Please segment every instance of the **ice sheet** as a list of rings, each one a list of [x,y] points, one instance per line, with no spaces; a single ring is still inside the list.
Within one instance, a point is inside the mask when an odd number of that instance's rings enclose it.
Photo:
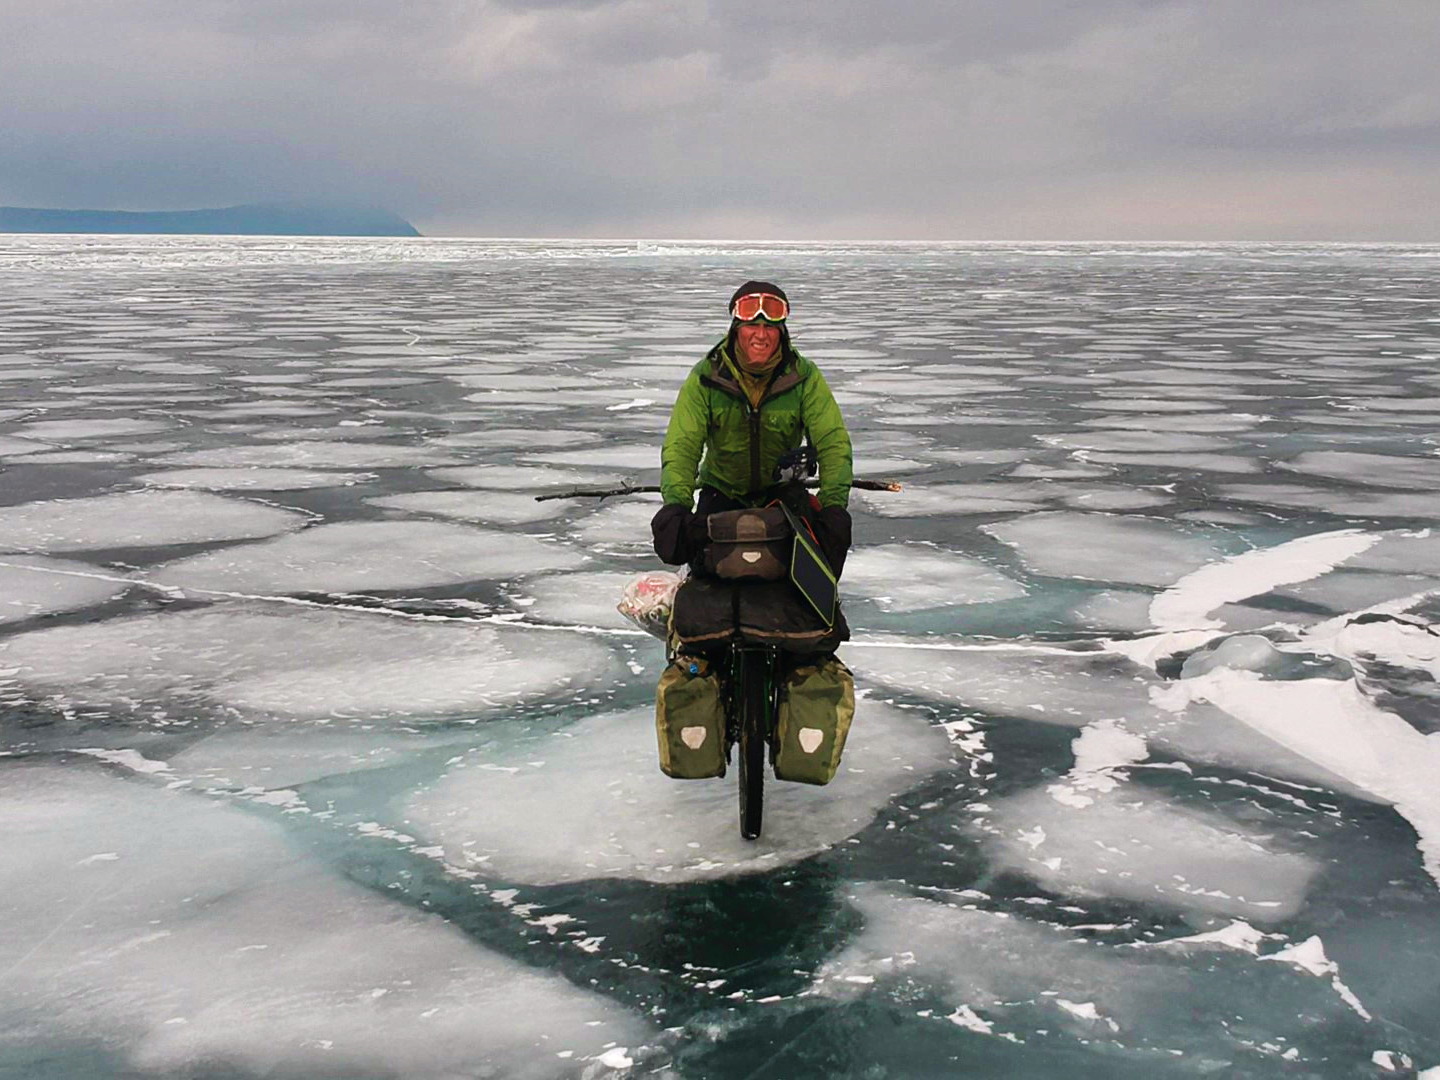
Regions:
[[[927,1017],[1017,1045],[1039,1040],[1052,1052],[1071,1041],[1088,1049],[1081,1061],[1100,1075],[1158,1075],[1170,1071],[1176,1058],[1203,1054],[1208,1061],[1258,1063],[1265,1070],[1285,1068],[1287,1048],[1296,1044],[1322,1060],[1329,1056],[1314,1034],[1339,1025],[1358,1035],[1361,1022],[1331,986],[1288,979],[1282,969],[1241,970],[1255,961],[1246,956],[1198,959],[1184,951],[1117,950],[1079,938],[1074,932],[940,893],[935,899],[907,896],[899,887],[866,883],[853,888],[849,899],[865,924],[862,932],[820,969],[814,988],[823,997],[842,1000],[887,998],[896,1012]],[[1249,1036],[1249,1024],[1275,1038],[1262,1049]]]
[[[372,478],[374,474],[317,471],[296,469],[251,467],[234,469],[218,468],[173,469],[139,475],[136,479],[153,487],[194,489],[282,491],[353,485]]]
[[[62,694],[75,701],[122,708],[162,699],[174,710],[196,700],[284,719],[473,717],[534,700],[563,695],[615,678],[615,662],[606,646],[574,634],[475,625],[443,619],[416,621],[369,613],[263,604],[223,603],[213,607],[33,631],[0,641],[0,656],[13,678],[33,692]],[[162,723],[170,712],[158,710]]]
[[[315,440],[289,442],[283,445],[248,445],[184,452],[165,456],[159,460],[166,465],[230,468],[255,467],[364,469],[454,465],[460,460],[452,454],[401,444],[334,442]]]
[[[158,567],[148,577],[155,583],[205,592],[252,594],[379,591],[457,584],[480,580],[507,580],[535,573],[576,568],[585,557],[558,544],[511,533],[441,523],[405,521],[401,522],[347,522],[320,526],[277,540],[195,556]]]
[[[1051,512],[984,526],[981,530],[1016,549],[1022,561],[1034,572],[1046,575],[1157,586],[1170,585],[1221,555],[1217,545],[1200,531],[1137,516]]]
[[[529,579],[517,590],[522,597],[533,601],[524,607],[527,619],[551,623],[628,629],[632,626],[617,610],[624,586],[637,575],[630,571],[608,571],[603,572],[560,574]],[[661,654],[658,645],[655,654]]]
[[[1115,897],[1205,914],[1247,919],[1253,923],[1274,923],[1294,916],[1304,900],[1310,882],[1320,868],[1313,858],[1270,849],[1265,842],[1268,837],[1194,807],[1183,806],[1133,784],[1089,785],[1082,774],[996,802],[985,824],[989,848],[1000,865],[1033,878],[1048,890],[1083,897]]]
[[[581,521],[575,531],[576,541],[588,550],[598,548],[621,553],[654,557],[653,544],[650,521],[663,502],[658,495],[629,496],[626,500],[601,506]]]
[[[852,550],[846,561],[842,583],[842,593],[870,598],[884,611],[907,612],[960,604],[986,603],[1024,596],[1026,591],[1023,586],[974,558],[935,547],[912,543],[861,547]]]
[[[14,434],[43,441],[62,443],[148,434],[169,430],[176,426],[173,422],[160,420],[113,419],[98,418],[88,419],[39,421],[21,425],[14,429]]]
[[[0,517],[0,549],[15,551],[55,551],[157,546],[259,538],[302,527],[309,519],[303,514],[244,501],[189,491],[142,491],[129,493],[29,503],[6,507]]]
[[[294,848],[276,825],[197,796],[122,781],[89,769],[9,763],[0,786],[0,817],[7,840],[0,862],[0,886],[9,906],[0,943],[0,1046],[86,1043],[120,1069],[152,1075],[202,1075],[218,1068],[248,1075],[446,1078],[482,1074],[537,1078],[577,1073],[617,1042],[637,1046],[652,1033],[644,1021],[597,995],[481,947],[439,917],[400,905],[346,879]],[[567,1049],[578,1061],[572,1068],[556,1056]]]
[[[1431,876],[1440,882],[1440,794],[1433,781],[1440,767],[1440,742],[1420,733],[1402,719],[1375,706],[1353,682],[1327,679],[1275,682],[1248,671],[1221,669],[1178,683],[1155,699],[1164,707],[1182,709],[1191,701],[1211,703],[1282,745],[1328,769],[1376,797],[1393,803],[1419,833],[1419,845]]]
[[[659,771],[653,709],[643,709],[589,718],[539,743],[502,756],[473,753],[405,807],[406,829],[444,847],[448,862],[536,885],[614,876],[664,882],[701,880],[757,872],[797,861],[843,841],[866,826],[891,799],[952,762],[944,732],[916,715],[861,701],[838,776],[825,788],[771,781],[766,785],[765,832],[754,842],[739,838],[734,777],[692,781],[672,781]],[[565,798],[556,800],[557,783],[564,786]]]
[[[114,574],[105,574],[86,564],[31,556],[0,556],[0,625],[17,622],[40,615],[74,611],[102,603],[124,593],[130,584]]]
[[[433,469],[429,475],[446,482],[476,488],[523,492],[542,493],[561,487],[613,487],[618,485],[622,478],[616,475],[549,467],[490,465],[478,465],[459,468]]]
[[[1291,461],[1280,463],[1282,467],[1305,474],[1341,479],[1367,486],[1389,487],[1433,492],[1440,487],[1440,457],[1417,458],[1343,451],[1315,451],[1300,455]]]
[[[376,497],[365,500],[373,506],[480,523],[508,525],[545,521],[572,510],[576,504],[574,500],[556,499],[538,503],[530,494],[490,491],[435,491],[409,493]]]

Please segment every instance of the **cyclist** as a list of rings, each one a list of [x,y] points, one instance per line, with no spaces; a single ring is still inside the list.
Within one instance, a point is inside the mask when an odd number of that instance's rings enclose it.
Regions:
[[[662,507],[651,522],[655,551],[665,563],[684,564],[696,558],[707,541],[705,519],[711,513],[763,505],[777,497],[789,497],[794,485],[775,485],[776,469],[784,456],[809,442],[819,463],[819,494],[792,508],[805,515],[833,572],[839,576],[851,543],[851,521],[847,508],[853,471],[851,442],[836,401],[819,369],[793,348],[788,329],[789,302],[783,290],[773,283],[751,280],[735,291],[729,302],[731,321],[728,332],[689,373],[673,407],[662,451]]]

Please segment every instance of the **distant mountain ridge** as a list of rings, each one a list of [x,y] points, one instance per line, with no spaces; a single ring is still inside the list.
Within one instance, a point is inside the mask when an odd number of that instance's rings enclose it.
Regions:
[[[416,237],[422,235],[408,221],[384,209],[365,207],[275,203],[260,203],[210,209],[150,212],[0,207],[0,233],[172,234],[231,235],[385,236]]]

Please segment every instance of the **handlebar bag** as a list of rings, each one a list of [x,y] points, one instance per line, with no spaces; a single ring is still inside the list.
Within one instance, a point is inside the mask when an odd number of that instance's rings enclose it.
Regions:
[[[794,535],[783,507],[771,507],[727,511],[709,515],[707,521],[709,543],[702,556],[705,570],[723,579],[738,580],[779,581],[789,576]]]

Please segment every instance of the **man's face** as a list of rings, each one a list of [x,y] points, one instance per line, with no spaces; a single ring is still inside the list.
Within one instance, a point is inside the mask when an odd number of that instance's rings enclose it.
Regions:
[[[737,342],[742,364],[748,368],[763,368],[773,356],[779,345],[781,333],[779,325],[761,320],[747,323],[741,323],[737,330]]]

